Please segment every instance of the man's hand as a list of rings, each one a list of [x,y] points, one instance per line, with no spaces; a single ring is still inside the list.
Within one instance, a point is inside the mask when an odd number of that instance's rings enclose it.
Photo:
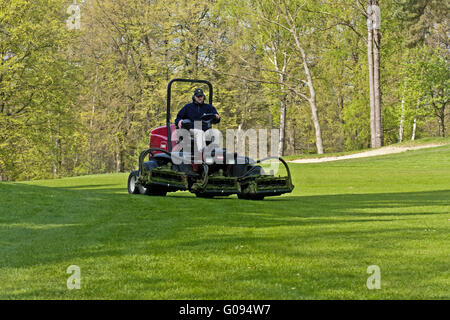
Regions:
[[[184,120],[180,120],[178,123],[178,128],[181,129],[183,121]]]
[[[216,119],[219,120],[220,118],[219,114],[215,114]]]

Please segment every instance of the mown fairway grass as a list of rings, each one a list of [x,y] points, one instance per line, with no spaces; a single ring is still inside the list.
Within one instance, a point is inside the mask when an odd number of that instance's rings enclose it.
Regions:
[[[24,183],[0,183],[0,298],[5,299],[414,299],[450,299],[450,145],[393,155],[316,164],[290,164],[296,188],[292,194],[259,201],[238,200],[235,196],[223,199],[197,199],[187,192],[173,193],[166,197],[130,196],[126,190],[127,174],[103,175]],[[81,267],[81,290],[68,290],[66,270],[71,264]],[[366,286],[369,265],[378,265],[381,270],[381,290],[369,290]]]

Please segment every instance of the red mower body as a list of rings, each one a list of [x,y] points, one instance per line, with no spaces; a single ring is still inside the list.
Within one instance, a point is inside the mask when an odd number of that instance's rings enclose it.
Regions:
[[[168,144],[167,130],[167,126],[161,126],[151,131],[150,140],[150,148],[157,148],[169,151]],[[174,139],[176,135],[176,126],[173,124],[171,124],[170,129],[172,137],[171,141],[172,143],[172,148],[174,148],[176,144],[176,138]],[[154,154],[162,153],[160,151],[155,151]]]

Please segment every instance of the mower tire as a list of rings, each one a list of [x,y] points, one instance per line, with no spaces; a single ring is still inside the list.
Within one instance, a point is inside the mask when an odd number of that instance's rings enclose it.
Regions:
[[[139,173],[137,170],[131,172],[128,178],[128,193],[131,194],[139,194],[140,192],[138,183]]]

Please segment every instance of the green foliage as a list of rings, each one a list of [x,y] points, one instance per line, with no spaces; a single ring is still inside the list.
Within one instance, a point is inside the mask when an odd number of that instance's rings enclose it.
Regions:
[[[4,0],[0,5],[0,180],[21,180],[98,173],[127,171],[136,167],[137,155],[147,146],[151,129],[165,124],[166,87],[169,80],[176,77],[209,79],[215,87],[214,104],[223,117],[218,129],[237,128],[279,128],[282,124],[281,110],[287,107],[285,154],[316,152],[314,129],[309,104],[300,94],[309,96],[302,59],[291,33],[283,27],[287,22],[278,9],[290,11],[305,51],[316,93],[316,102],[325,151],[334,152],[366,148],[370,143],[368,72],[367,63],[365,6],[350,0],[277,1],[263,0],[227,1],[168,1],[125,0],[85,1],[81,8],[81,30],[68,30],[66,25],[68,0],[49,0],[37,2],[28,0]],[[384,0],[380,2],[382,13],[381,77],[385,143],[397,142],[400,120],[403,115],[405,137],[411,135],[412,123],[416,119],[418,136],[443,135],[449,121],[445,113],[448,96],[448,52],[438,48],[446,48],[448,21],[444,13],[447,5],[440,1],[404,0]],[[178,84],[173,88],[172,121],[179,109],[190,100],[195,86]]]
[[[444,14],[449,12],[450,8],[450,4],[448,1],[434,0],[397,0],[398,6],[396,12],[396,16],[404,22],[405,26],[406,42],[407,46],[413,48],[425,44],[435,48],[439,47],[444,48],[448,48],[449,43],[448,32],[448,15]]]
[[[70,135],[75,134],[78,118],[74,107],[80,79],[77,75],[78,67],[70,50],[71,44],[76,35],[69,33],[64,22],[63,9],[67,3],[60,0],[50,0],[43,3],[23,0],[13,0],[1,2],[0,17],[1,38],[0,45],[0,135],[1,139],[0,150],[0,175],[7,179],[25,179],[64,175],[79,164],[69,159],[78,142]]]
[[[428,117],[437,118],[439,125],[439,134],[445,137],[446,109],[449,100],[450,74],[450,65],[448,59],[444,56],[440,50],[429,49],[425,47],[417,50],[412,50],[408,56],[408,61],[405,67],[405,80],[402,88],[405,96],[406,110],[406,116],[408,119],[415,118],[419,118],[423,119]]]

